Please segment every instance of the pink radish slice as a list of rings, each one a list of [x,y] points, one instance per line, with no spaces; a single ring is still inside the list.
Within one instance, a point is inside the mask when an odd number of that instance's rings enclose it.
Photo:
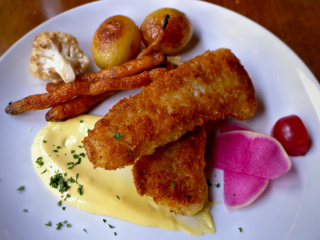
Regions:
[[[249,205],[257,199],[263,192],[266,188],[269,180],[264,178],[249,175],[225,170],[224,173],[224,204],[227,209],[238,209],[243,208]]]
[[[219,130],[220,134],[222,134],[230,131],[241,130],[248,130],[249,132],[249,129],[242,125],[237,123],[227,122],[221,122],[219,125]]]
[[[269,136],[259,133],[248,131],[238,130],[236,131],[226,132],[215,137],[213,141],[213,145],[209,154],[207,164],[210,166],[224,170],[234,171],[236,172],[243,173],[268,179],[274,179],[284,174],[290,169],[292,164],[288,155],[280,143],[275,139]]]

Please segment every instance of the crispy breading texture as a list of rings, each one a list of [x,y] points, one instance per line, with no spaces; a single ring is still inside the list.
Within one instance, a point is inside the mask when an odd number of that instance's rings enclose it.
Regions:
[[[137,160],[132,169],[134,181],[137,191],[141,195],[146,195],[152,197],[154,201],[164,209],[174,213],[188,216],[192,216],[202,209],[208,193],[208,187],[204,173],[205,160],[204,157],[205,150],[206,134],[203,127],[197,127],[193,132],[189,132],[177,141],[156,149],[155,153],[143,156]]]
[[[219,49],[215,51],[208,51],[186,62],[176,69],[167,72],[144,89],[141,93],[131,97],[122,99],[115,105],[110,110],[104,117],[96,123],[94,128],[83,141],[83,145],[86,150],[89,159],[94,166],[112,170],[133,164],[138,156],[153,154],[156,148],[177,140],[187,132],[209,120],[222,119],[232,116],[239,120],[245,120],[253,115],[257,107],[254,88],[250,78],[238,59],[229,49]],[[115,133],[122,134],[122,139],[115,139]]]

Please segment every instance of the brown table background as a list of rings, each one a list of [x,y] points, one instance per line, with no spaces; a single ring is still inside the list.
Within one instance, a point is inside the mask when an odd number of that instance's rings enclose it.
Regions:
[[[300,57],[313,73],[320,83],[320,0],[205,0],[234,11],[254,21],[270,31],[284,42]],[[96,0],[4,0],[0,0],[0,57],[18,40],[31,30],[43,22],[67,10],[83,4],[95,1]],[[50,15],[44,15],[43,7],[50,9]]]

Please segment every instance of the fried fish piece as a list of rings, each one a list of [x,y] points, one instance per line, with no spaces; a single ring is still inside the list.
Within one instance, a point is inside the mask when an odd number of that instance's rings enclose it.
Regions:
[[[194,215],[202,209],[205,201],[207,200],[208,188],[204,171],[205,162],[204,155],[205,151],[206,135],[204,128],[202,127],[196,127],[194,131],[188,133],[178,140],[161,147],[157,148],[155,152],[151,155],[146,155],[139,158],[134,165],[132,170],[134,182],[138,193],[141,195],[146,195],[152,197],[154,201],[164,209],[174,213],[189,216]]]
[[[209,120],[222,119],[232,116],[239,120],[245,120],[253,115],[257,107],[254,88],[250,78],[238,59],[229,49],[219,49],[215,51],[208,51],[184,63],[176,69],[167,72],[143,89],[141,93],[121,100],[109,110],[105,116],[95,124],[94,128],[82,142],[88,157],[94,167],[100,167],[110,170],[121,168],[128,165],[132,165],[139,156],[152,154],[156,148],[177,140],[189,131]]]

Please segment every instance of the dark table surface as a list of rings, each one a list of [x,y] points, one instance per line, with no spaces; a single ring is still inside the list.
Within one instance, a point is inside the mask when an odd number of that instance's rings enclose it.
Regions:
[[[245,16],[259,24],[274,34],[290,47],[304,62],[320,82],[320,46],[319,42],[320,34],[320,0],[269,0],[262,1],[250,0],[208,0],[206,1],[226,8]],[[95,0],[30,0],[26,1],[22,0],[0,0],[0,57],[18,40],[35,27],[47,20],[65,11],[86,3],[92,2]],[[45,12],[44,8],[51,9]]]

